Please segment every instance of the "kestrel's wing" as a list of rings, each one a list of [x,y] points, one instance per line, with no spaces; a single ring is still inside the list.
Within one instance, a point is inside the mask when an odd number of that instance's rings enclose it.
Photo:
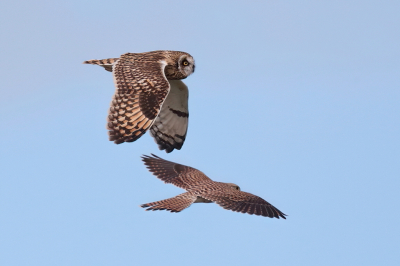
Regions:
[[[159,150],[166,150],[167,154],[176,149],[180,150],[185,140],[188,126],[188,87],[180,80],[171,80],[169,81],[171,89],[165,101],[162,106],[162,108],[154,123],[150,128],[150,132],[159,146]]]
[[[142,156],[142,159],[149,170],[151,172],[158,178],[167,183],[171,183],[176,186],[184,189],[189,190],[195,188],[200,188],[208,183],[213,183],[213,181],[200,171],[194,168],[186,166],[165,160],[153,154],[152,155],[153,157],[145,155]]]
[[[155,61],[134,61],[135,55],[127,53],[121,56],[113,67],[114,82],[116,87],[116,91],[113,97],[108,117],[107,129],[109,130],[109,139],[117,144],[125,142],[133,142],[142,136],[150,127],[159,113],[162,105],[168,94],[170,86],[165,76],[164,71],[166,64],[163,60]]]
[[[159,201],[143,204],[142,203],[141,207],[146,208],[146,211],[153,210],[167,210],[173,212],[179,212],[188,207],[198,198],[194,195],[190,193],[186,192],[186,193],[181,194],[171,198]]]
[[[278,209],[263,199],[250,193],[231,189],[233,190],[227,193],[216,191],[208,191],[207,194],[203,194],[202,197],[215,202],[219,205],[225,209],[230,210],[237,212],[259,215],[266,217],[274,218],[274,217],[279,219],[280,217],[285,219],[286,214],[283,213]]]

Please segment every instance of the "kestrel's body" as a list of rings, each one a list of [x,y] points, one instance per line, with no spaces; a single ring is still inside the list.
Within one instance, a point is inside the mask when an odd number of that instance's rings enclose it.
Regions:
[[[117,58],[84,61],[84,63],[99,65],[112,72],[116,89],[109,112],[107,126],[110,140],[117,144],[125,142],[132,142],[138,139],[149,129],[160,149],[169,152],[181,148],[186,137],[188,122],[188,90],[186,85],[181,81],[194,72],[194,58],[187,53],[175,51],[155,51],[143,53],[126,53]]]
[[[154,155],[153,157],[147,156],[143,156],[142,158],[149,171],[166,183],[171,183],[186,190],[186,192],[175,197],[159,201],[140,205],[148,210],[168,210],[172,212],[179,212],[188,207],[193,203],[202,202],[209,203],[213,201],[225,209],[231,210],[237,212],[259,215],[272,218],[285,218],[286,215],[266,201],[259,197],[249,193],[241,191],[238,185],[230,183],[215,182],[209,178],[203,173],[197,169],[168,161]]]

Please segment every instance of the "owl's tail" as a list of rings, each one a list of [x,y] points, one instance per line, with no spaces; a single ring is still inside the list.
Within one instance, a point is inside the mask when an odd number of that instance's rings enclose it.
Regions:
[[[193,203],[196,201],[197,198],[198,197],[188,192],[186,192],[171,198],[159,201],[144,204],[140,205],[141,207],[146,208],[146,211],[153,210],[167,210],[171,212],[179,212],[187,208]]]
[[[105,68],[105,70],[112,72],[112,67],[114,63],[118,60],[120,59],[118,58],[108,58],[110,59],[94,60],[88,60],[83,62],[83,64],[88,64],[99,65]]]

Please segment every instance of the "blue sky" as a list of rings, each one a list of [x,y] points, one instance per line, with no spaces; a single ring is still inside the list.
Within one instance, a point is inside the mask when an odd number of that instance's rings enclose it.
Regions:
[[[399,124],[400,102],[400,26],[398,1],[309,1],[231,1],[227,2],[205,1],[3,1],[0,5],[1,74],[0,121],[1,166],[0,191],[0,244],[2,265],[334,265],[396,265],[400,263],[399,246],[400,128]],[[169,154],[159,151],[149,133],[134,143],[118,145],[109,142],[105,127],[107,111],[114,89],[112,75],[99,67],[81,64],[84,60],[116,57],[127,52],[143,52],[162,49],[187,51],[196,59],[196,72],[184,81],[189,87],[190,122],[187,138],[182,150]],[[140,160],[140,155],[150,153],[199,169],[216,181],[236,183],[244,190],[262,197],[288,215],[287,220],[265,218],[226,211],[215,204],[196,204],[178,214],[166,212],[146,212],[138,205],[178,195],[181,189],[163,183],[148,172]]]

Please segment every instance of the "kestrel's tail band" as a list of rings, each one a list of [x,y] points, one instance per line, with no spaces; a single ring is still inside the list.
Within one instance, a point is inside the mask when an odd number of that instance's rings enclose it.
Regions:
[[[186,192],[171,198],[155,202],[148,203],[140,205],[142,208],[146,208],[146,211],[153,210],[167,210],[171,212],[179,212],[187,208],[193,203],[196,201],[197,198],[198,197],[190,193]]]

